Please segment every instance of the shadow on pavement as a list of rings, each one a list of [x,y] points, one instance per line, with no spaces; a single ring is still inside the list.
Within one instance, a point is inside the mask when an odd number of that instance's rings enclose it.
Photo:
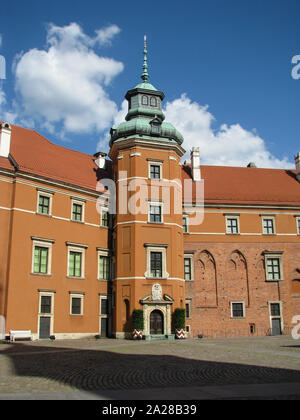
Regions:
[[[15,371],[14,375],[20,377],[48,379],[70,386],[79,391],[87,391],[106,398],[118,399],[118,392],[138,390],[172,389],[180,387],[184,387],[187,396],[191,387],[199,387],[237,385],[280,384],[284,383],[295,384],[295,394],[299,394],[300,371],[249,365],[194,360],[181,357],[166,355],[146,355],[124,354],[112,351],[87,349],[75,349],[64,347],[29,345],[17,343],[11,345],[0,353],[10,358],[13,364]]]

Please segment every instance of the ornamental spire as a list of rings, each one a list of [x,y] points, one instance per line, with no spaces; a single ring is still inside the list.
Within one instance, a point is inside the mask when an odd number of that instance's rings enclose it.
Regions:
[[[143,69],[143,73],[141,77],[146,84],[149,78],[148,70],[147,57],[147,38],[145,34],[144,39],[144,58]]]

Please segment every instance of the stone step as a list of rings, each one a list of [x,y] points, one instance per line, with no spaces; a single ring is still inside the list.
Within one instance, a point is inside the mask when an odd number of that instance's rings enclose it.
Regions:
[[[151,341],[168,340],[174,340],[174,335],[166,335],[156,334],[154,335],[149,335],[145,337],[145,339]]]

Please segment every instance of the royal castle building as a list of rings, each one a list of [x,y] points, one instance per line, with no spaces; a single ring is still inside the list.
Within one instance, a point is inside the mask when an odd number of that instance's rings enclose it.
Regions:
[[[31,331],[33,339],[54,338],[77,338],[96,335],[123,338],[132,336],[132,313],[135,308],[144,311],[144,337],[161,336],[172,339],[174,332],[173,315],[176,308],[185,308],[187,337],[274,335],[291,332],[293,317],[300,314],[300,154],[295,157],[295,170],[261,169],[252,164],[247,167],[201,166],[199,148],[193,148],[190,161],[181,162],[185,153],[183,137],[170,122],[166,122],[162,107],[165,94],[150,84],[147,65],[147,51],[145,46],[142,82],[127,92],[128,112],[125,121],[112,129],[108,157],[102,152],[92,156],[56,145],[35,131],[2,122],[0,128],[0,311],[4,336],[9,337],[11,330]]]

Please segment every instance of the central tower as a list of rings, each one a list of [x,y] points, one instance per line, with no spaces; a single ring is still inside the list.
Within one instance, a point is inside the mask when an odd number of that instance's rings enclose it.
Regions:
[[[172,314],[175,309],[185,307],[184,255],[183,244],[181,174],[180,160],[185,152],[181,145],[184,139],[172,124],[165,122],[165,116],[162,110],[163,92],[158,90],[149,82],[146,38],[145,36],[142,82],[127,92],[128,112],[124,122],[111,129],[110,151],[109,155],[112,160],[114,178],[117,187],[116,194],[117,211],[114,223],[113,239],[114,250],[113,291],[113,333],[117,339],[131,334],[133,330],[131,316],[133,309],[142,309],[144,313],[144,334],[146,338],[152,335],[161,335],[170,336],[172,332]]]

